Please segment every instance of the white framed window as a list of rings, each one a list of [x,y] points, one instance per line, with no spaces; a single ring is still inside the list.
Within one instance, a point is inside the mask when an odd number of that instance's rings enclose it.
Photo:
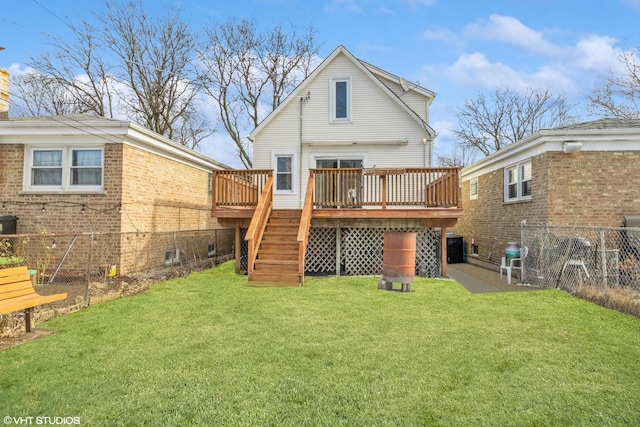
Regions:
[[[531,190],[532,172],[531,161],[526,161],[504,168],[504,201],[507,202],[531,200]]]
[[[295,154],[288,152],[273,152],[272,166],[274,171],[274,189],[275,193],[295,193]]]
[[[478,179],[477,177],[470,179],[470,200],[476,200],[478,196]]]
[[[47,191],[66,192],[103,191],[104,155],[104,148],[84,147],[59,147],[53,148],[45,147],[26,147],[24,186],[25,191]]]
[[[330,122],[351,122],[351,77],[332,77],[330,80],[331,89],[330,87]]]

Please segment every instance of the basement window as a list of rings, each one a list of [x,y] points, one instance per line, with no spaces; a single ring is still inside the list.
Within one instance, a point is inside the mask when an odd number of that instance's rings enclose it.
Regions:
[[[209,242],[207,251],[208,257],[215,257],[216,255],[216,247],[215,243],[210,243]]]

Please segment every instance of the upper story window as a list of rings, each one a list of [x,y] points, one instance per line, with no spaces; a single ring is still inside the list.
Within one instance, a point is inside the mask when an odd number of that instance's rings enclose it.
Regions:
[[[477,199],[478,195],[478,178],[476,177],[471,179],[470,180],[470,200],[474,200]]]
[[[331,78],[331,115],[330,117],[332,122],[347,122],[351,120],[351,79],[348,77],[344,78]]]
[[[103,170],[104,150],[100,148],[64,147],[56,148],[46,148],[28,147],[25,159],[25,191],[103,191]]]
[[[531,191],[532,169],[530,160],[518,164],[507,167],[504,171],[504,201],[508,202],[526,200],[531,200]]]

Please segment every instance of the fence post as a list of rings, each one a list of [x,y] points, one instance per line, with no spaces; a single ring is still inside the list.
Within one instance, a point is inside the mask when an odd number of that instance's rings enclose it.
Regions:
[[[526,223],[526,220],[524,220],[520,222],[521,244],[521,251],[524,246],[526,246],[525,237],[525,232],[524,228]],[[526,257],[525,259],[521,261],[522,266],[521,273],[521,281],[526,284]]]
[[[85,305],[89,307],[90,301],[89,291],[90,289],[90,282],[92,259],[93,232],[91,232],[88,237],[88,244],[89,248],[88,253],[88,257],[86,277],[85,292]]]
[[[608,272],[606,256],[605,239],[604,229],[600,228],[600,251],[602,271],[602,281],[603,286],[608,287]]]

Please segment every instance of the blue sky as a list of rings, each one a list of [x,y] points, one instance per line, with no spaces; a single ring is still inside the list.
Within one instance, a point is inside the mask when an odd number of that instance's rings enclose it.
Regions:
[[[321,44],[320,57],[324,58],[341,43],[356,57],[436,92],[437,96],[431,108],[431,124],[438,133],[436,152],[448,152],[454,142],[451,132],[456,123],[455,113],[463,100],[498,87],[525,90],[530,87],[565,95],[573,102],[586,105],[585,96],[592,88],[598,76],[618,68],[617,58],[622,53],[640,46],[640,0],[309,0],[186,0],[179,2],[165,2],[145,0],[145,4],[156,10],[167,4],[179,4],[195,30],[201,29],[208,21],[222,22],[229,18],[254,19],[267,29],[281,23],[285,28],[291,24],[301,31],[312,24]],[[30,56],[48,51],[48,34],[63,36],[69,31],[65,23],[91,18],[102,6],[102,1],[54,0],[21,0],[4,9],[0,15],[0,45],[6,49],[0,52],[0,66],[15,74],[23,72]],[[201,152],[233,166],[239,166],[230,144],[217,140],[203,145]],[[581,114],[584,120],[595,119],[585,113]]]

